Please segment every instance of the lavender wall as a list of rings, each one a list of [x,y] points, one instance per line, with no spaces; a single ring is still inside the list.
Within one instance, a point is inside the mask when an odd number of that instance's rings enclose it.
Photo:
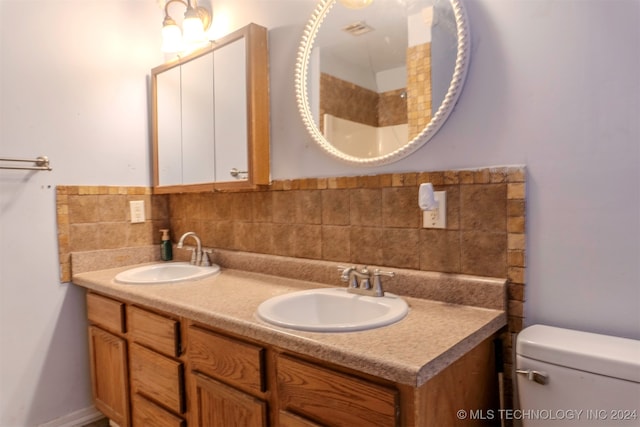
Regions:
[[[272,174],[275,179],[482,167],[507,164],[525,164],[528,168],[528,265],[526,313],[528,323],[544,323],[640,339],[640,122],[640,3],[636,0],[466,0],[472,35],[472,59],[467,82],[455,111],[433,140],[409,158],[385,167],[363,169],[336,162],[318,149],[306,133],[298,117],[292,80],[298,40],[315,3],[309,0],[215,0],[213,9],[218,30],[225,33],[252,21],[270,28],[272,135]],[[44,154],[50,157],[55,171],[35,173],[0,171],[0,406],[0,426],[33,426],[90,406],[83,300],[80,290],[58,281],[53,185],[62,184],[150,185],[147,80],[150,68],[161,63],[159,31],[163,15],[155,0],[88,1],[84,0],[0,0],[0,156],[30,157]]]

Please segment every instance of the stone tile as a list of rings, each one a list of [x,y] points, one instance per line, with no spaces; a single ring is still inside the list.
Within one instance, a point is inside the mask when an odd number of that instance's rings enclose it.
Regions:
[[[413,186],[411,187],[396,187],[384,188],[382,191],[382,223],[384,227],[418,228],[422,214],[418,205],[418,187]]]
[[[461,273],[466,274],[495,277],[506,277],[507,271],[507,235],[503,232],[463,231],[461,231]]]
[[[383,238],[382,253],[385,266],[404,268],[419,269],[419,230],[416,228],[409,229],[399,228],[388,228],[383,230]]]
[[[353,189],[350,193],[350,221],[351,225],[362,226],[382,226],[382,193],[381,189]]]
[[[272,243],[273,241],[272,250],[273,250],[272,254],[286,256],[294,256],[294,234],[292,231],[291,224],[273,224],[272,231]]]
[[[130,221],[130,207],[126,196],[114,195],[99,195],[97,198],[99,214],[99,221],[105,222]],[[147,215],[145,211],[145,217],[149,218],[151,214]]]
[[[446,191],[446,211],[447,216],[446,221],[446,230],[456,230],[460,229],[460,186],[456,185],[447,185],[449,186],[436,187],[435,191]]]
[[[151,198],[151,219],[158,220],[165,220],[169,218],[169,199],[168,195],[156,195]]]
[[[112,223],[102,223],[99,225],[98,236],[99,247],[103,249],[107,249],[120,248],[128,246],[130,231],[129,223],[124,222],[116,222]],[[146,224],[145,222],[140,224],[132,224],[131,227],[135,226],[143,232]]]
[[[276,225],[269,223],[263,223],[258,226],[254,228],[254,250],[259,253],[268,254],[275,254],[274,243],[274,236]]]
[[[212,206],[211,206],[213,210],[211,214],[212,219],[219,221],[231,221],[235,219],[235,214],[233,210],[231,195],[230,193],[214,193]]]
[[[255,222],[271,222],[273,217],[273,192],[257,192],[251,194],[253,195],[252,200],[253,218]]]
[[[234,222],[229,220],[223,221],[217,221],[213,222],[215,230],[213,236],[213,247],[229,248],[233,247],[235,238],[234,233]]]
[[[297,192],[293,191],[282,191],[273,193],[273,222],[281,224],[291,224],[295,222],[296,213],[295,206],[297,202]]]
[[[86,223],[82,224],[70,224],[69,229],[69,252],[85,251],[92,250],[101,249],[100,243],[98,237],[99,236],[100,224],[94,223]]]
[[[507,200],[507,214],[509,217],[516,216],[525,216],[525,201],[519,199]]]
[[[463,185],[460,189],[460,226],[462,230],[491,231],[496,232],[505,231],[506,225],[507,200],[506,197],[506,184],[489,184],[485,185]]]
[[[525,267],[526,264],[525,259],[525,254],[523,250],[509,250],[507,254],[507,256],[508,266]]]
[[[355,263],[371,265],[384,265],[383,248],[384,245],[383,232],[382,228],[372,227],[362,227],[352,226],[350,229],[351,262]]]
[[[322,191],[321,197],[322,211],[322,224],[329,225],[349,225],[350,221],[350,190],[331,189]]]
[[[321,240],[322,234],[322,227],[318,225],[297,224],[293,226],[293,233],[294,237],[293,244],[293,256],[301,258],[320,259],[322,255],[322,244]]]
[[[100,218],[100,214],[97,195],[69,195],[68,199],[69,219],[70,223],[87,223],[98,222]]]
[[[317,190],[299,190],[296,195],[295,212],[295,222],[298,224],[316,224],[318,225],[322,223],[322,208],[321,191]]]
[[[126,243],[122,241],[118,247],[127,246],[135,246],[133,247],[150,245],[154,244],[154,229],[152,221],[148,221],[140,224],[131,224],[125,223],[125,226],[128,230],[128,237]],[[160,237],[160,233],[157,233],[157,239],[159,244]]]
[[[255,250],[255,233],[254,231],[257,226],[250,222],[235,221],[233,224],[233,249],[243,251],[248,251],[250,252]]]
[[[457,231],[453,231],[434,229],[422,229],[420,232],[419,255],[419,269],[426,271],[451,272],[460,272],[460,233]]]
[[[238,221],[252,221],[253,217],[253,208],[251,200],[251,193],[245,192],[239,192],[237,193],[229,193],[229,199],[231,210],[231,216],[233,220]]]
[[[346,226],[336,226],[326,225],[322,227],[322,259],[332,261],[338,261],[346,263],[350,261],[350,227]]]
[[[525,231],[525,218],[523,217],[514,217],[510,216],[508,217],[507,218],[507,231],[510,233],[524,233]]]

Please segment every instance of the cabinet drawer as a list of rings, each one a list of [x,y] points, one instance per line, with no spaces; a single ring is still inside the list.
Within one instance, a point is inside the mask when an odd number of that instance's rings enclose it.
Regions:
[[[265,391],[264,370],[264,351],[262,347],[222,336],[195,326],[190,326],[188,339],[189,347],[188,351],[191,370],[198,371],[248,392],[260,394]]]
[[[127,306],[127,316],[128,332],[133,341],[153,349],[159,352],[172,357],[180,357],[180,335],[179,330],[180,326],[178,321],[134,306]]]
[[[399,403],[399,391],[340,373],[281,354],[277,360],[277,374],[278,396],[281,402],[281,409],[292,411],[321,424],[349,427],[356,426],[362,427],[369,426],[397,426]]]
[[[184,380],[184,371],[183,364],[168,358],[135,343],[130,345],[130,373],[132,393],[139,393],[177,413],[183,413],[185,409]]]
[[[142,427],[146,426],[163,427],[185,427],[185,421],[181,418],[165,410],[139,395],[135,394],[132,399],[132,413],[133,425]]]
[[[88,318],[89,322],[99,325],[106,329],[120,334],[125,332],[125,304],[121,302],[92,293],[87,293],[86,297]]]

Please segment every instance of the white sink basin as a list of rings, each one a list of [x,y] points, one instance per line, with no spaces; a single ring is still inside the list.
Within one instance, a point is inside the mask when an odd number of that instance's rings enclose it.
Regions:
[[[200,279],[218,273],[220,269],[219,265],[205,266],[200,266],[192,265],[187,262],[174,262],[170,263],[165,263],[153,264],[134,268],[121,272],[115,276],[115,281],[120,283],[129,284],[147,284],[176,283],[186,281]]]
[[[335,332],[368,330],[392,324],[404,318],[408,311],[408,305],[404,300],[395,295],[388,293],[383,297],[362,296],[348,293],[346,288],[323,288],[295,292],[270,298],[258,306],[257,314],[260,319],[277,326],[299,330],[319,332]]]

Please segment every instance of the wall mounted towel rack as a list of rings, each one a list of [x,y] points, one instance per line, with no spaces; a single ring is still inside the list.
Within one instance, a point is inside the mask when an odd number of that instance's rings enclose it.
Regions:
[[[34,166],[7,166],[0,163],[0,169],[8,169],[31,170],[43,170],[52,171],[48,157],[44,156],[40,156],[35,159],[27,159],[5,158],[0,158],[0,162],[21,162],[34,163]]]

